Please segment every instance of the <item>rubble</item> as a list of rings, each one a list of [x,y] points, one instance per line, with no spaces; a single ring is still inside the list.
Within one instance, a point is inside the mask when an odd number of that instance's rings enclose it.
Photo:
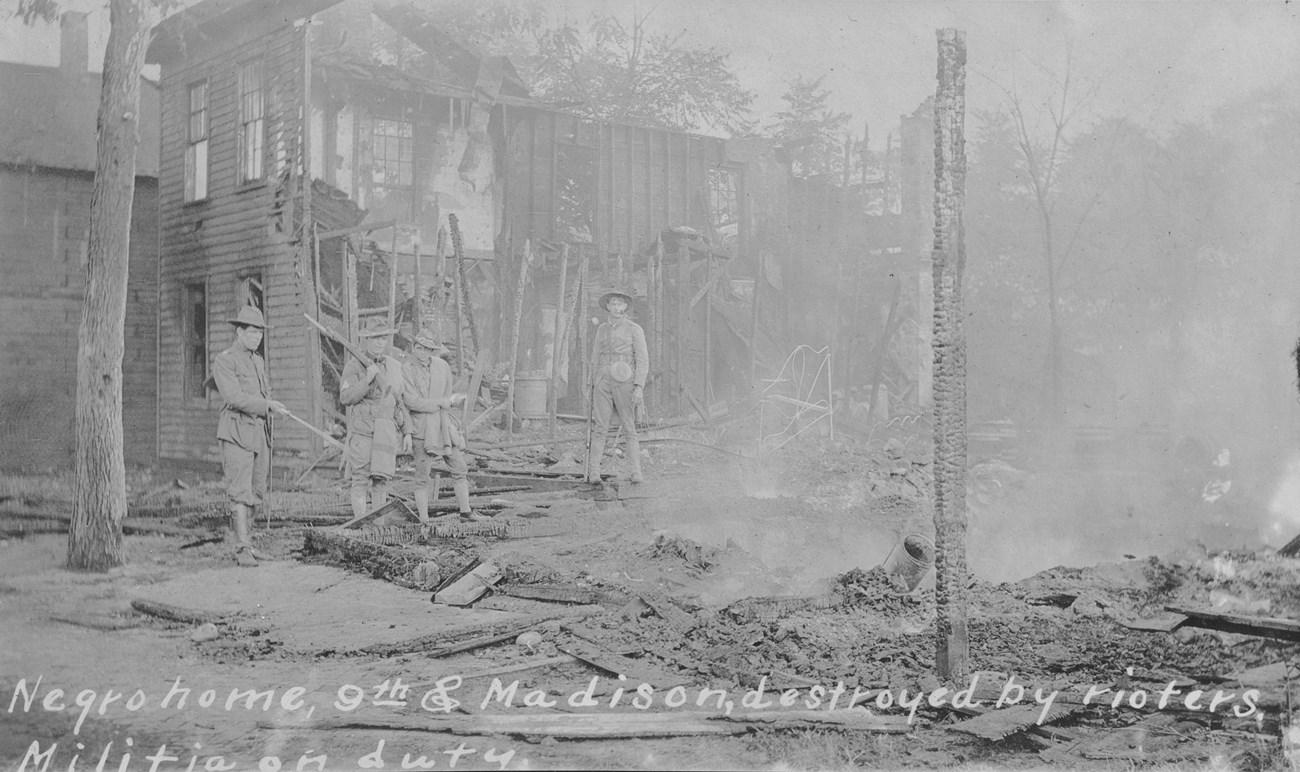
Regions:
[[[908,732],[911,745],[898,756],[915,765],[995,758],[1018,764],[1180,763],[1231,754],[1275,753],[1300,614],[1300,562],[1269,551],[1170,550],[1169,555],[1042,571],[1014,582],[970,581],[970,660],[983,669],[969,705],[924,701],[905,709],[898,695],[962,690],[934,678],[934,592],[923,583],[914,590],[882,566],[885,550],[924,523],[929,463],[899,442],[884,454],[847,444],[819,469],[795,453],[786,472],[765,475],[791,498],[753,498],[745,485],[716,486],[683,473],[666,486],[651,480],[649,497],[587,501],[558,478],[535,474],[536,488],[495,493],[496,517],[491,522],[316,527],[311,511],[273,513],[273,523],[296,516],[305,522],[256,532],[260,543],[282,553],[297,546],[300,562],[329,564],[389,585],[393,593],[419,592],[424,609],[432,598],[458,603],[455,627],[416,620],[388,636],[370,629],[362,646],[314,649],[315,655],[395,668],[409,657],[446,662],[449,670],[483,682],[513,674],[534,688],[580,690],[596,677],[593,693],[610,700],[619,676],[666,691],[671,688],[790,691],[801,704],[842,684],[857,708],[818,716],[784,709],[764,714],[736,711],[727,719],[672,712],[637,713],[638,724],[616,712],[588,719],[533,712],[487,728],[481,714],[414,723],[411,716],[355,717],[316,725],[335,733],[370,727],[406,732],[495,732],[520,737],[603,738],[766,735],[770,732]],[[217,662],[292,656],[274,617],[257,619],[138,598],[133,611],[179,624],[209,626],[194,650]],[[745,540],[743,526],[771,518],[800,518],[823,546],[843,535],[815,516],[888,521],[892,529],[871,540],[875,555],[845,549],[840,569],[787,541],[775,551]],[[1239,693],[1258,688],[1259,715],[1245,718],[1190,709],[1176,701],[1165,708],[1129,702],[1126,695],[1170,690]],[[682,445],[679,460],[744,480],[746,473],[707,449]],[[112,634],[134,618],[124,617],[57,612],[52,617]],[[1056,695],[1051,705],[999,703],[1005,683]],[[224,545],[183,542],[175,553],[189,560],[213,560]],[[195,516],[181,489],[174,489],[171,522]],[[302,497],[329,511],[329,496],[307,492]],[[1002,485],[1013,485],[1014,468],[996,470]],[[1089,700],[1088,687],[1107,690]]]

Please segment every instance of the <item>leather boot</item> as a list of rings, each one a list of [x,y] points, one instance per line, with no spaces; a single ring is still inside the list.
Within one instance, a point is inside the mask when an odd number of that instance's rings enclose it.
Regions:
[[[413,495],[416,503],[418,520],[423,523],[429,521],[429,511],[430,493],[428,488],[422,488],[414,491]]]
[[[459,513],[466,513],[470,511],[468,479],[453,479],[453,489]]]
[[[255,567],[259,564],[253,554],[249,525],[249,506],[237,503],[231,505],[231,514],[236,543],[235,559],[237,564],[243,567]]]
[[[255,530],[257,525],[259,515],[265,515],[267,504],[263,503],[262,505],[249,507],[249,532],[251,541],[251,532]],[[251,547],[251,555],[258,561],[266,561],[273,560],[271,556],[259,550],[255,547]]]
[[[644,479],[641,468],[641,461],[639,443],[639,439],[635,437],[628,437],[627,442],[627,449],[630,457],[631,471],[630,481],[633,483],[642,483]]]
[[[600,470],[605,448],[606,439],[603,433],[599,433],[593,437],[589,455],[590,457],[586,478],[587,482],[592,483],[601,483],[601,474]]]
[[[371,511],[374,511],[388,502],[388,484],[386,480],[375,479],[372,484],[372,488],[370,497],[371,503]]]
[[[363,487],[353,487],[350,495],[352,511],[354,517],[361,517],[367,513],[367,490]]]
[[[478,522],[491,520],[487,516],[473,511],[470,506],[469,501],[469,488],[468,479],[453,479],[453,489],[457,504],[459,515],[462,521],[469,521]]]

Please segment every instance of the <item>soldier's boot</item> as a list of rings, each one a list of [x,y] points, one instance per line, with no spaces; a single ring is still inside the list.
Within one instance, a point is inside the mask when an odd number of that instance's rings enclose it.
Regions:
[[[231,505],[231,514],[236,543],[235,552],[235,562],[242,567],[255,567],[259,564],[253,554],[249,524],[249,506],[237,503]]]
[[[251,532],[255,530],[259,515],[267,512],[266,507],[268,506],[265,502],[259,506],[249,507],[249,530],[251,539]],[[259,550],[255,547],[250,547],[252,556],[258,561],[268,561],[274,559],[270,555]]]
[[[379,479],[375,479],[372,484],[370,500],[371,500],[371,512],[388,503],[388,484],[386,480]]]
[[[352,487],[350,495],[351,506],[354,518],[359,518],[367,513],[367,491],[365,487]]]
[[[627,448],[630,459],[631,469],[630,481],[633,483],[642,483],[644,478],[641,467],[641,459],[639,443],[639,439],[630,436],[627,441]]]
[[[491,518],[473,511],[470,506],[469,499],[469,484],[467,479],[453,479],[453,489],[459,513],[462,520],[473,521],[486,521]]]
[[[586,479],[590,483],[601,483],[601,474],[600,470],[605,448],[606,440],[602,432],[593,438],[589,454],[590,456]]]
[[[429,518],[430,491],[428,487],[415,490],[413,495],[415,500],[417,511],[417,515],[420,522],[427,522]]]

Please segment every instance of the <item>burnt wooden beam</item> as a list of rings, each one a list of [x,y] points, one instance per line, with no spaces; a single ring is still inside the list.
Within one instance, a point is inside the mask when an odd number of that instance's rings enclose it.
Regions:
[[[1186,625],[1225,632],[1243,634],[1292,641],[1300,641],[1300,622],[1291,619],[1267,617],[1253,617],[1221,612],[1209,611],[1174,605],[1165,605],[1164,610],[1188,617]]]
[[[136,599],[131,602],[131,607],[141,613],[170,621],[188,624],[203,624],[221,620],[225,615],[197,609],[186,608],[144,599]]]

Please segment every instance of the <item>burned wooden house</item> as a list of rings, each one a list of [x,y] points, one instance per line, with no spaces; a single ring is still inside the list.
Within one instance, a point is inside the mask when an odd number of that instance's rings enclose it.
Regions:
[[[148,59],[161,65],[159,455],[165,458],[212,458],[219,400],[204,387],[212,357],[234,341],[227,320],[245,303],[261,307],[272,327],[264,343],[273,393],[296,414],[323,428],[340,421],[336,386],[343,350],[306,317],[346,337],[369,315],[384,314],[402,331],[432,326],[457,353],[459,366],[500,382],[513,361],[515,404],[521,415],[537,415],[548,388],[564,409],[581,410],[583,367],[598,287],[616,283],[633,286],[652,351],[651,411],[664,416],[702,409],[749,377],[746,347],[751,321],[732,298],[733,258],[743,250],[743,166],[729,162],[723,139],[581,118],[533,101],[508,61],[479,55],[447,36],[414,4],[385,0],[283,0],[275,3],[206,0],[163,22],[151,45]],[[321,450],[319,438],[293,424],[278,426],[276,455],[307,458]]]

